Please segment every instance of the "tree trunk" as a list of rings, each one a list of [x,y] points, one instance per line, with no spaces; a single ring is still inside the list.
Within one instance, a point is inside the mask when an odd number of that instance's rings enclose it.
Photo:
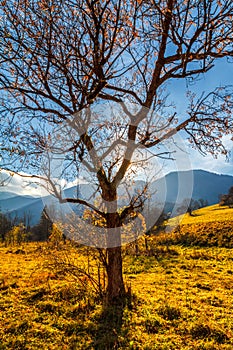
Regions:
[[[116,193],[109,195],[107,222],[107,226],[108,230],[107,235],[107,299],[108,303],[110,303],[121,298],[125,295],[125,288],[123,278],[122,260],[121,237],[121,230],[120,226],[119,215],[117,211],[117,206]]]
[[[110,302],[118,299],[124,296],[125,294],[125,288],[123,279],[122,264],[122,257],[121,246],[118,247],[108,248],[107,251],[108,264],[107,269],[108,284],[107,285],[107,298],[108,302]]]

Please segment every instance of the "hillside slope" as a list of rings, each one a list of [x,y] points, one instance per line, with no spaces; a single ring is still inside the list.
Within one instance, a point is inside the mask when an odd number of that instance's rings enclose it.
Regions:
[[[167,224],[167,233],[159,237],[158,239],[160,243],[171,244],[180,244],[190,246],[190,245],[205,246],[213,246],[233,248],[233,209],[225,206],[214,205],[194,211],[192,217],[188,214],[178,217],[170,219]]]
[[[182,218],[181,222],[183,225],[188,224],[200,224],[209,222],[232,221],[233,219],[233,208],[229,208],[228,206],[220,206],[218,204],[214,205],[199,209],[193,212],[193,214],[191,217],[189,214],[185,214]]]

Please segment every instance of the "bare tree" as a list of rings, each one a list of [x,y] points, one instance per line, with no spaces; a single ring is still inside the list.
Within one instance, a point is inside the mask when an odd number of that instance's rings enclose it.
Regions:
[[[149,0],[145,1],[113,0],[96,1],[86,0],[67,1],[47,0],[40,1],[16,0],[5,0],[1,2],[0,57],[1,123],[1,153],[4,160],[2,167],[11,170],[24,169],[35,175],[35,179],[40,175],[47,181],[49,189],[62,202],[72,202],[87,206],[103,218],[103,224],[108,229],[114,229],[114,244],[111,243],[112,232],[105,258],[108,280],[107,293],[109,301],[125,294],[125,288],[122,273],[121,238],[119,228],[125,220],[139,210],[144,204],[143,190],[141,196],[133,196],[122,210],[117,210],[117,194],[119,186],[132,168],[135,154],[140,147],[149,150],[158,156],[170,157],[167,153],[161,155],[160,146],[180,131],[185,131],[191,143],[202,153],[209,152],[214,154],[227,152],[221,141],[221,135],[232,132],[232,99],[230,87],[222,87],[197,97],[190,93],[188,110],[185,117],[175,114],[165,93],[166,82],[172,79],[192,79],[210,70],[218,58],[232,57],[233,30],[232,25],[233,1],[199,0]],[[68,155],[66,160],[75,172],[80,161],[95,178],[104,206],[97,208],[94,204],[80,198],[64,198],[54,182],[49,169],[42,174],[38,174],[38,166],[45,153],[59,154],[62,148]],[[107,101],[120,104],[117,116],[98,118],[98,122],[93,126],[92,107],[105,106]],[[53,136],[53,127],[58,128],[65,123],[74,135],[67,147],[61,142],[56,143]],[[137,108],[129,108],[129,103],[135,104]]]

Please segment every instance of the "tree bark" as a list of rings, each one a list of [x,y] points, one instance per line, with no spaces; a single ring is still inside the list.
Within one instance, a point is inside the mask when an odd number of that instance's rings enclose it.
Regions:
[[[115,190],[114,193],[109,192],[108,200],[107,205],[107,226],[108,230],[107,235],[107,291],[107,302],[110,303],[117,300],[121,298],[126,294],[125,289],[123,277],[122,260],[121,235],[120,220],[119,215],[117,211],[117,196]]]
[[[108,248],[107,251],[108,264],[107,269],[108,284],[107,285],[107,298],[108,302],[111,302],[118,299],[123,297],[126,293],[123,279],[122,262],[122,255],[121,246],[118,247]]]

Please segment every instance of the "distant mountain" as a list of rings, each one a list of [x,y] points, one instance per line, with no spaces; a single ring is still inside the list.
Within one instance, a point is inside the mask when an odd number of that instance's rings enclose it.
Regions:
[[[14,197],[18,197],[19,196],[15,193],[11,192],[0,192],[0,201],[7,200]]]
[[[18,195],[15,193],[6,191],[2,192],[0,190],[0,211],[6,214],[17,221],[19,221],[25,218],[27,223],[31,226],[35,225],[39,222],[43,209],[47,204],[47,207],[52,207],[61,208],[67,211],[67,208],[65,209],[64,205],[60,205],[57,199],[52,196],[36,197],[25,195]],[[82,184],[79,188],[79,197],[84,198],[88,200],[92,197],[93,189],[91,185]],[[77,194],[77,187],[72,187],[65,190],[65,196],[71,198],[76,198]],[[72,209],[79,213],[82,213],[83,209],[79,206],[72,204],[68,204]]]
[[[209,205],[218,203],[220,194],[227,194],[229,189],[233,184],[233,176],[225,175],[221,175],[201,170],[193,170],[195,171],[172,172],[161,178],[151,183],[150,190],[152,194],[150,202],[154,208],[158,203],[162,203],[166,212],[170,211],[175,213],[174,207],[177,208],[185,198],[192,198],[196,200],[200,199],[207,200]],[[56,207],[58,202],[51,196],[37,197],[17,195],[17,193],[9,192],[0,192],[0,210],[4,213],[6,213],[12,217],[22,218],[26,215],[28,223],[32,226],[38,223],[43,209],[45,205],[51,205]],[[79,197],[89,200],[91,200],[93,204],[96,198],[95,189],[90,185],[82,184],[77,187],[73,187],[64,191],[67,197],[75,198],[78,192]],[[144,181],[137,181],[132,187],[134,192],[136,188],[143,187]],[[80,214],[83,210],[82,206],[72,205],[72,208]],[[121,188],[121,194],[124,194],[124,188]],[[122,199],[122,203],[126,204],[125,199]],[[64,210],[66,210],[64,205]]]
[[[233,186],[233,176],[225,175],[221,175],[201,170],[195,170],[194,173],[194,179],[193,194],[192,199],[198,199],[202,198],[208,201],[210,205],[215,204],[219,202],[219,196],[228,192],[231,186]]]
[[[22,196],[15,193],[9,192],[0,192],[0,209],[3,213],[7,213],[12,219],[16,218],[18,220],[22,219],[25,215],[27,218],[27,220],[30,224],[32,226],[36,224],[39,221],[41,213],[44,207],[42,199],[30,196]]]
[[[209,205],[215,204],[219,202],[219,196],[223,194],[228,193],[229,188],[233,185],[233,176],[225,175],[221,175],[201,170],[194,170],[192,171],[172,172],[165,176],[166,190],[167,193],[166,198],[166,202],[172,202],[176,201],[178,194],[178,190],[182,189],[182,195],[184,196],[190,192],[184,189],[192,189],[192,198],[196,200],[201,199],[201,198],[208,201]],[[164,180],[160,179],[154,182],[154,187],[158,189],[158,195],[162,196],[159,190],[159,184]]]
[[[201,199],[208,202],[209,206],[219,202],[219,198],[222,194],[227,193],[230,187],[233,186],[233,176],[216,174],[202,170],[195,170],[191,171],[172,172],[168,174],[163,178],[158,179],[151,184],[152,194],[153,192],[151,203],[162,203],[165,212],[170,212],[174,216],[179,215],[180,206],[183,201],[187,202],[187,199],[191,199],[197,200]]]
[[[0,206],[1,210],[5,212],[8,211],[10,212],[13,211],[20,209],[25,206],[32,205],[33,207],[34,203],[39,199],[31,196],[23,196],[11,193],[5,192],[0,194]]]

